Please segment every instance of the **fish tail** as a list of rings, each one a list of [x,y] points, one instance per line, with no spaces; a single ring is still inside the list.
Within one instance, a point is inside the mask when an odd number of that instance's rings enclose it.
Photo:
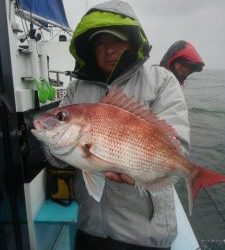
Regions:
[[[225,183],[225,176],[213,170],[200,166],[195,166],[195,169],[187,181],[188,196],[189,204],[189,212],[191,216],[191,214],[193,205],[193,201],[194,201],[198,194],[201,189],[207,187],[217,184],[221,183]]]

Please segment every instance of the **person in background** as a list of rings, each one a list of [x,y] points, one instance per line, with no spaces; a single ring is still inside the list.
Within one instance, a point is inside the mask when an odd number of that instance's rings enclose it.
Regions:
[[[149,54],[151,47],[132,7],[126,2],[113,0],[102,3],[91,8],[82,18],[74,31],[70,46],[70,51],[76,60],[75,71],[76,79],[69,84],[66,96],[59,105],[62,106],[79,103],[97,103],[113,88],[119,88],[129,97],[134,96],[139,103],[143,105],[173,126],[177,133],[177,137],[182,146],[183,152],[187,152],[189,143],[189,127],[187,107],[183,93],[177,80],[169,71],[159,66],[149,66]],[[77,170],[75,185],[76,198],[79,205],[78,218],[78,228],[75,246],[76,250],[88,250],[93,249],[100,250],[137,250],[141,249],[156,250],[169,250],[177,234],[174,198],[174,189],[172,185],[155,196],[147,195],[142,196],[130,177],[112,172],[105,172],[106,181],[101,201],[97,202],[89,195],[84,182],[81,171]],[[60,167],[61,163],[56,159],[45,149],[51,164]]]
[[[160,63],[160,66],[164,67],[172,72],[176,77],[180,84],[180,85],[184,85],[184,80],[191,74],[195,72],[201,72],[205,64],[204,63],[201,57],[193,45],[183,40],[179,40],[172,44],[164,55]]]

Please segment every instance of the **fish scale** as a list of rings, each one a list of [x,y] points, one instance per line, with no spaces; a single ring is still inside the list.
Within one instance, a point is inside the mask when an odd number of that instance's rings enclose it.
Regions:
[[[149,128],[149,124],[145,123],[141,128],[140,124],[144,121],[136,117],[132,117],[131,113],[127,112],[124,114],[122,110],[110,105],[105,105],[103,113],[100,109],[97,119],[91,116],[89,123],[91,124],[91,130],[94,137],[93,139],[94,149],[90,149],[94,154],[108,162],[112,163],[116,166],[120,166],[123,172],[131,173],[139,179],[146,177],[146,174],[151,173],[151,177],[148,177],[148,179],[160,177],[165,174],[165,168],[163,171],[163,175],[159,170],[159,164],[166,160],[162,156],[156,152],[160,150],[157,146],[156,142],[158,138],[153,128]],[[132,120],[131,116],[134,120],[132,124],[125,122]],[[106,114],[115,114],[112,117]],[[154,172],[155,168],[159,171]],[[110,121],[109,117],[113,118]],[[104,118],[107,117],[107,120]]]

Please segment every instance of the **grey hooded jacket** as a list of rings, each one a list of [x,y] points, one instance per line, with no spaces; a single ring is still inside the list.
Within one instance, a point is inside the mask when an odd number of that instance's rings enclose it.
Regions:
[[[99,79],[95,76],[92,77],[88,67],[86,58],[82,51],[82,47],[80,43],[84,44],[87,35],[96,30],[96,27],[87,27],[83,28],[81,23],[87,19],[87,17],[83,18],[74,33],[70,48],[72,53],[76,59],[76,66],[75,70],[78,79],[71,82],[68,87],[66,96],[60,105],[62,106],[75,103],[94,102],[99,102],[109,88],[116,86],[122,88],[124,92],[129,96],[135,96],[138,102],[148,107],[156,114],[164,119],[173,126],[176,130],[184,152],[188,152],[189,138],[189,129],[188,116],[186,102],[179,84],[171,72],[159,66],[150,66],[148,60],[149,44],[139,23],[132,9],[127,3],[120,1],[109,1],[96,6],[89,11],[86,15],[92,14],[96,11],[101,10],[110,14],[120,13],[123,18],[128,17],[136,22],[128,27],[127,31],[132,37],[133,41],[138,40],[136,47],[138,56],[121,73],[121,71],[109,80]],[[176,222],[173,191],[172,186],[167,188],[155,196],[147,195],[143,197],[135,186],[117,183],[107,179],[102,198],[99,204],[88,193],[84,183],[81,171],[77,170],[77,174],[75,184],[75,189],[77,200],[79,204],[78,223],[79,229],[87,233],[95,236],[106,237],[108,236],[116,240],[143,246],[160,247],[169,247],[176,236]],[[52,158],[50,160],[54,165],[58,165],[58,161]],[[126,24],[121,24],[120,27],[125,28]],[[118,25],[117,19],[113,25]]]

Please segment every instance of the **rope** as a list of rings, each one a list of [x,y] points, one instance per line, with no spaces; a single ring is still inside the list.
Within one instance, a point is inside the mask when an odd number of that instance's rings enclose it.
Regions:
[[[225,224],[225,219],[223,215],[220,210],[222,210],[218,208],[215,202],[207,190],[204,188],[204,190],[208,197],[211,201],[219,215],[222,219],[224,222]]]
[[[211,250],[211,249],[208,245],[207,247],[207,243],[215,243],[220,245],[225,244],[225,239],[224,241],[214,240],[200,240],[201,244],[202,242],[201,246],[194,250],[205,250],[203,249],[207,250],[207,249]],[[225,219],[222,213],[213,199],[209,192],[204,188],[203,190],[204,190],[209,199],[212,203],[214,206],[217,212],[225,224]]]
[[[88,4],[88,0],[86,0],[86,8],[85,6],[86,10],[87,11]]]

